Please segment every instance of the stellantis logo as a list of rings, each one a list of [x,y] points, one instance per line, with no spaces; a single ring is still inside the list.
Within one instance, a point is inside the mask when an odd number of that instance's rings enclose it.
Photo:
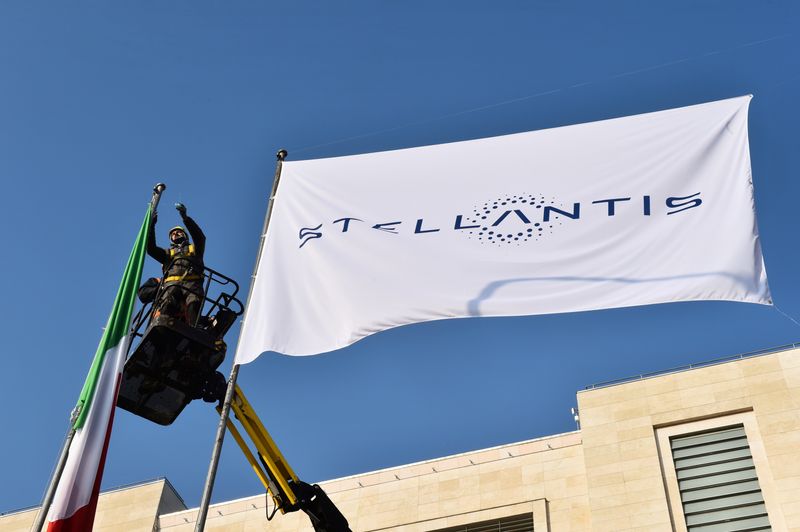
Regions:
[[[321,232],[318,232],[321,228],[323,224],[319,224],[318,226],[311,228],[302,228],[299,233],[299,236],[302,242],[299,247],[301,248],[309,241],[313,239],[321,238],[322,234]]]
[[[651,216],[657,204],[649,194],[638,197],[619,197],[594,200],[584,207],[580,202],[575,202],[569,207],[556,201],[554,197],[524,193],[502,197],[475,206],[470,215],[455,214],[452,227],[436,227],[426,225],[424,217],[416,218],[413,222],[393,221],[375,223],[355,217],[343,217],[332,221],[333,232],[347,233],[353,230],[376,230],[392,234],[428,235],[445,231],[459,231],[481,243],[500,246],[517,245],[542,239],[564,224],[579,223],[583,208],[602,209],[607,217],[612,217],[621,212],[643,216]],[[664,209],[656,209],[658,214],[672,215],[700,206],[703,202],[699,192],[685,196],[669,196],[663,200]],[[323,223],[316,226],[301,228],[299,232],[299,249],[312,240],[322,238]]]

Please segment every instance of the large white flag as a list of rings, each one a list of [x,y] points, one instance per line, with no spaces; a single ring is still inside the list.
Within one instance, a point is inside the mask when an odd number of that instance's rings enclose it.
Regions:
[[[327,159],[285,162],[235,361],[248,363],[266,350],[295,355],[315,354],[347,346],[370,334],[405,324],[455,317],[528,315],[582,311],[691,300],[723,300],[771,304],[755,218],[747,130],[748,96],[672,110],[539,131],[448,144]]]

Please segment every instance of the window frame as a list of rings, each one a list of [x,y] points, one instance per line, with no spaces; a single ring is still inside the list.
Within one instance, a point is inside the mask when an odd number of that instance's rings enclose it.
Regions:
[[[480,527],[486,527],[490,526],[496,522],[498,531],[500,530],[502,521],[506,521],[512,519],[523,519],[529,517],[530,519],[530,532],[535,532],[535,524],[533,512],[524,512],[520,514],[513,514],[508,516],[498,517],[481,521],[473,521],[458,525],[431,530],[430,532],[480,532],[476,530]]]
[[[548,501],[545,497],[518,503],[448,515],[417,521],[393,525],[390,529],[414,530],[423,532],[443,530],[485,521],[530,513],[533,517],[534,532],[550,532]]]
[[[673,529],[677,532],[688,532],[681,499],[677,475],[671,449],[671,438],[703,432],[708,432],[736,425],[743,426],[755,467],[756,473],[772,531],[787,530],[779,502],[779,499],[756,418],[752,410],[713,417],[654,427],[665,491]]]

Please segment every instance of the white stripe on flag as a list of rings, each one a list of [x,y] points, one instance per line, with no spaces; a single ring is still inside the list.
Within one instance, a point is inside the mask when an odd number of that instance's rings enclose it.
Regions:
[[[110,429],[109,422],[117,399],[118,383],[124,363],[129,343],[130,335],[125,335],[117,346],[111,348],[106,353],[97,388],[84,426],[77,430],[69,451],[69,455],[48,516],[49,523],[70,518],[79,510],[91,503],[95,484],[99,487],[98,476],[102,479],[102,472],[99,468],[104,449],[107,434]]]

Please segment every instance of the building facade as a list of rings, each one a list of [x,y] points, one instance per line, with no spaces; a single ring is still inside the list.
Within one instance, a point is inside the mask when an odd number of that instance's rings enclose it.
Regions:
[[[160,516],[186,509],[186,505],[175,489],[165,478],[161,478],[107,491],[100,494],[95,520],[94,531],[99,532],[146,531],[150,532],[154,530]],[[29,531],[33,525],[39,508],[32,508],[0,515],[0,532],[15,531]]]
[[[800,349],[792,347],[589,389],[577,393],[581,430],[320,483],[348,519],[354,531],[452,532],[681,531],[709,532],[743,530],[800,531]],[[198,509],[186,509],[164,480],[101,495],[96,530],[189,532],[193,530]],[[277,532],[312,530],[304,514],[277,515],[267,524],[267,502],[262,494],[211,506],[206,530],[213,531],[273,530]],[[0,516],[0,532],[29,529],[36,510]]]

